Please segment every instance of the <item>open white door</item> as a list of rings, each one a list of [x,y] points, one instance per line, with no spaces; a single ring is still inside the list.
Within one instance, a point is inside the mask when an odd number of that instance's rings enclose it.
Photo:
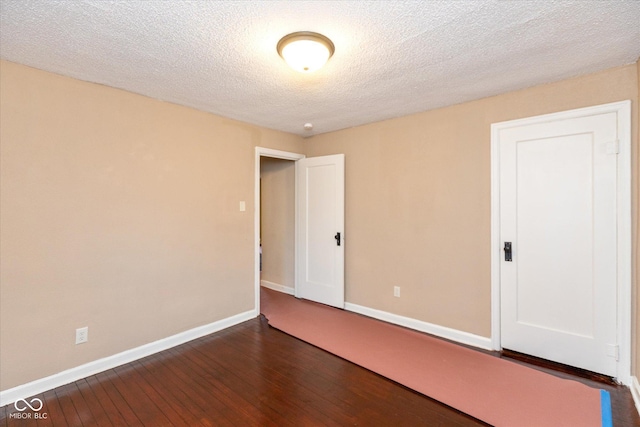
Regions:
[[[297,212],[296,296],[340,308],[344,308],[344,154],[299,159],[296,166]]]
[[[501,249],[500,271],[501,341],[502,347],[615,377],[619,375],[618,366],[620,340],[617,326],[620,279],[619,214],[621,195],[618,183],[620,139],[619,113],[615,111],[596,111],[551,116],[546,120],[536,118],[498,125],[496,143],[499,165],[499,229]]]

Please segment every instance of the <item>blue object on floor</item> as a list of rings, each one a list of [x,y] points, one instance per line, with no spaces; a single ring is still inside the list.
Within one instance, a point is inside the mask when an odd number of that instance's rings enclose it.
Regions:
[[[613,427],[612,416],[610,393],[606,391],[601,389],[601,407],[602,427]]]

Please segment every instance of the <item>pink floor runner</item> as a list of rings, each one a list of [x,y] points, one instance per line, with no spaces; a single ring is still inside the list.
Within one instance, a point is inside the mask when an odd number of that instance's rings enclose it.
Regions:
[[[268,289],[261,289],[261,310],[271,326],[384,376],[494,426],[525,427],[598,427],[602,425],[600,391],[575,381],[567,380],[417,332],[346,311],[303,300]]]

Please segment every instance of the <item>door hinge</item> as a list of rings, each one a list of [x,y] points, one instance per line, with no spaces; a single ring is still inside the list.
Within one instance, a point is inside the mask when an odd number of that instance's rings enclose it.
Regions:
[[[611,142],[606,143],[606,154],[619,154],[619,142],[620,141],[616,140]]]
[[[610,357],[614,358],[617,362],[619,359],[619,346],[617,345],[607,345],[607,356]]]

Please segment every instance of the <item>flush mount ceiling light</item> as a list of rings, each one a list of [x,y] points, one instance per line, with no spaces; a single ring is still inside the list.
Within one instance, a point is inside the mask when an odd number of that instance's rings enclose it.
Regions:
[[[295,32],[285,36],[278,42],[277,51],[287,64],[297,71],[309,73],[321,68],[334,53],[335,47],[329,38],[321,34],[313,32]]]

